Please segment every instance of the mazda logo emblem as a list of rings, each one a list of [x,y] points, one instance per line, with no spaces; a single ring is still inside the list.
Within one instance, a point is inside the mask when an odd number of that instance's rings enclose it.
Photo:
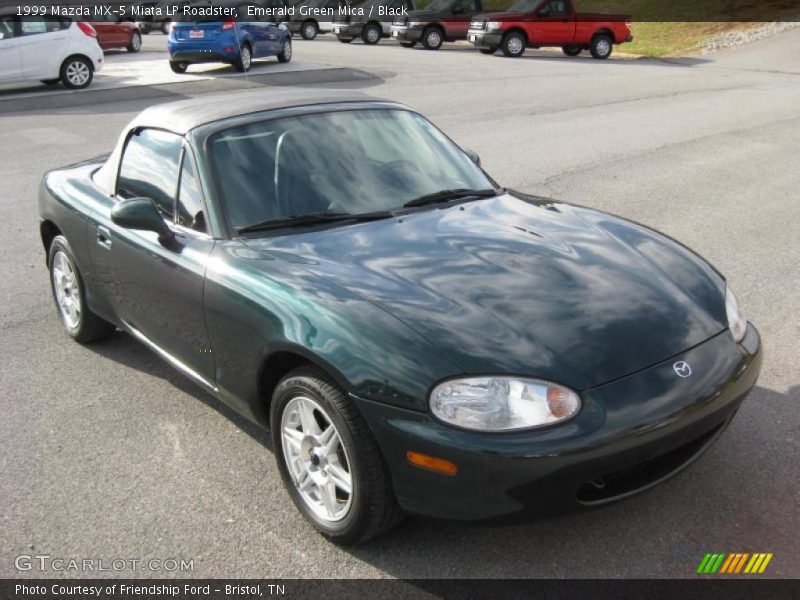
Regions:
[[[692,375],[692,371],[691,367],[687,362],[683,361],[679,361],[673,364],[673,368],[677,375],[682,378],[686,378]]]

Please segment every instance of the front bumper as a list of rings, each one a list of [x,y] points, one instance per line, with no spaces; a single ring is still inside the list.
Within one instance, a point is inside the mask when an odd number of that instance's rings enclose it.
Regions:
[[[350,39],[358,37],[362,34],[365,23],[355,23],[339,22],[333,21],[331,32],[339,38]]]
[[[391,25],[391,37],[399,41],[419,42],[421,38],[423,29],[421,28],[410,28],[405,25]]]
[[[467,36],[467,40],[477,47],[482,48],[499,47],[502,41],[502,32],[488,32],[484,30],[477,30],[469,29]]]
[[[483,519],[521,513],[545,516],[598,505],[641,492],[679,472],[701,454],[727,426],[759,375],[762,359],[761,343],[756,329],[750,324],[742,344],[736,344],[727,330],[692,349],[647,369],[581,393],[583,404],[580,414],[566,423],[527,432],[493,433],[470,432],[442,424],[429,415],[354,398],[378,441],[391,472],[398,501],[407,512],[451,519]],[[454,477],[412,467],[405,457],[410,450],[450,460],[460,468]],[[694,374],[682,380],[672,368],[679,359],[690,363]]]

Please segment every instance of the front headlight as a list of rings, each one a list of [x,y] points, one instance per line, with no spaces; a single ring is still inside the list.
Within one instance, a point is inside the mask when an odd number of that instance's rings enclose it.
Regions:
[[[726,296],[725,300],[726,312],[729,327],[731,331],[733,338],[737,343],[742,341],[745,335],[747,326],[747,322],[739,309],[737,299],[729,287],[726,287]]]
[[[487,21],[486,23],[486,27],[487,31],[490,31],[500,29],[502,26],[502,22],[491,21]]]
[[[566,420],[577,414],[581,406],[580,398],[575,392],[565,387],[545,381],[507,377],[476,377],[447,381],[435,387],[430,395],[430,406],[434,415],[447,423],[468,429],[487,431],[506,431],[538,427]]]
[[[408,25],[409,28],[417,27],[421,25],[422,23],[418,21],[409,21],[407,25]]]

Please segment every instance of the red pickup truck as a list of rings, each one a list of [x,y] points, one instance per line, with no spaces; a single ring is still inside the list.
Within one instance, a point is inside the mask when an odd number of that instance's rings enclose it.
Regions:
[[[468,40],[486,54],[493,54],[499,47],[505,56],[514,57],[521,56],[527,47],[561,46],[564,53],[575,57],[587,48],[595,59],[606,59],[611,55],[613,44],[628,42],[632,40],[629,15],[594,14],[576,13],[572,0],[520,0],[507,11],[476,16],[472,19],[468,32]]]

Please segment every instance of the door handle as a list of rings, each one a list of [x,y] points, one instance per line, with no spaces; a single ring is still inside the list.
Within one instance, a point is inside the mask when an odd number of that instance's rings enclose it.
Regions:
[[[112,245],[112,242],[109,229],[103,226],[98,226],[96,233],[97,243],[105,248],[110,249]]]

